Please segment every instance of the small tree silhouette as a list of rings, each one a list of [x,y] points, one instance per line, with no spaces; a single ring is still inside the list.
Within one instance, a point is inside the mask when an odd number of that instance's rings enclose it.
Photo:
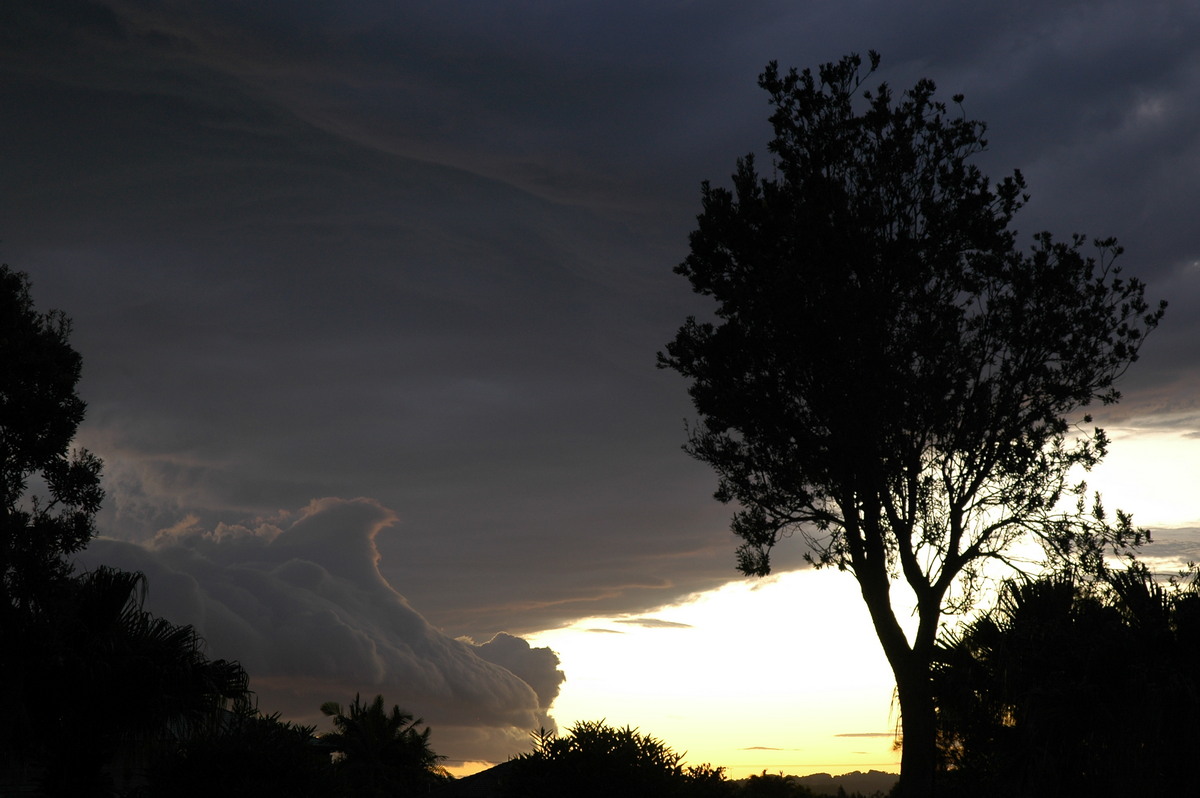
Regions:
[[[781,774],[771,774],[764,771],[759,775],[751,775],[745,782],[739,795],[743,798],[813,798],[814,794],[811,790],[795,782]]]
[[[321,741],[337,754],[336,769],[347,788],[356,795],[391,795],[426,787],[449,777],[440,763],[445,757],[436,754],[429,745],[431,728],[417,729],[424,721],[395,706],[388,713],[382,695],[377,695],[370,704],[364,704],[356,693],[354,702],[346,709],[336,702],[327,702],[321,706],[321,713],[332,718],[335,731],[320,737]]]

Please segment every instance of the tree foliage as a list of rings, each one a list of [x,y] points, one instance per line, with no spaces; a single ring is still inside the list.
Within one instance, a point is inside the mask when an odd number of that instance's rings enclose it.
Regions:
[[[1088,513],[1072,471],[1093,466],[1107,451],[1104,433],[1072,429],[1090,401],[1117,402],[1115,384],[1163,313],[1146,302],[1142,282],[1123,276],[1114,239],[1098,240],[1096,256],[1085,255],[1082,235],[1061,242],[1042,232],[1023,250],[1010,224],[1027,197],[1019,171],[993,184],[969,159],[986,147],[985,126],[934,99],[935,84],[923,79],[897,98],[885,83],[870,92],[863,85],[880,60],[873,52],[867,71],[856,55],[811,71],[781,73],[773,62],[759,78],[772,106],[771,170],[760,176],[753,155],[738,160],[731,190],[703,183],[701,211],[686,260],[675,270],[716,303],[714,320],[687,319],[658,361],[687,378],[698,417],[685,449],[717,471],[717,499],[738,505],[731,527],[742,540],[737,562],[744,574],[767,574],[772,547],[794,533],[805,539],[812,563],[848,570],[856,577],[897,682],[904,732],[903,789],[926,790],[933,771],[933,718],[927,681],[941,612],[970,606],[982,563],[1008,561],[1014,542],[1029,535],[1042,542],[1049,556],[1095,557],[1106,543],[1138,543],[1140,534],[1123,514],[1114,525],[1099,511]],[[891,604],[890,583],[902,578],[916,597],[919,629],[909,641]]]
[[[504,794],[526,798],[555,798],[566,794],[586,798],[593,796],[634,795],[717,797],[729,795],[729,786],[722,769],[705,765],[684,767],[683,757],[660,740],[629,727],[615,728],[602,721],[578,721],[561,737],[543,729],[534,736],[534,749],[510,761],[505,777]]]
[[[104,495],[99,480],[101,462],[87,450],[68,450],[86,410],[75,389],[81,373],[81,356],[70,346],[71,322],[61,311],[37,312],[32,299],[28,275],[0,265],[0,591],[0,612],[5,616],[27,605],[70,570],[64,556],[82,549],[94,534],[93,520]]]
[[[322,713],[332,718],[335,731],[321,737],[322,743],[338,754],[337,769],[344,786],[356,795],[396,795],[427,788],[449,777],[440,763],[444,758],[434,752],[430,745],[431,728],[418,729],[423,721],[395,705],[388,713],[382,696],[378,695],[371,703],[365,705],[358,694],[346,710],[336,702],[327,702],[321,706]]]
[[[247,675],[237,662],[207,659],[195,630],[154,616],[143,609],[144,576],[105,567],[63,580],[43,603],[46,611],[23,626],[20,633],[4,640],[11,649],[5,657],[10,682],[5,684],[10,722],[15,732],[5,753],[30,771],[25,775],[49,794],[93,794],[145,766],[154,754],[219,724],[227,707],[248,697]]]
[[[157,618],[144,610],[145,577],[105,567],[75,576],[68,557],[89,543],[102,497],[99,459],[85,450],[69,451],[86,406],[76,393],[82,358],[70,345],[71,322],[62,312],[35,310],[27,275],[0,265],[0,639],[0,698],[9,715],[0,739],[0,782],[19,790],[35,782],[45,794],[94,795],[110,788],[116,775],[145,764],[151,752],[215,724],[228,704],[244,699],[248,692],[246,674],[236,662],[208,659],[194,629]]]
[[[939,751],[961,794],[976,796],[1080,794],[1099,797],[1144,794],[1184,794],[1193,788],[1192,753],[1200,742],[1194,718],[1200,710],[1200,678],[1194,666],[1200,653],[1200,592],[1194,579],[1168,586],[1156,581],[1143,565],[1135,562],[1128,569],[1104,572],[1100,580],[1083,581],[1061,576],[1011,581],[1004,585],[996,608],[944,640],[945,651],[933,672],[939,723]]]
[[[813,798],[815,793],[782,774],[770,774],[764,770],[761,774],[753,774],[748,777],[738,794],[744,798]]]
[[[208,798],[213,795],[228,798],[262,798],[275,795],[299,798],[326,798],[336,794],[329,749],[316,740],[314,727],[282,721],[278,714],[263,715],[246,703],[224,717],[224,722],[193,736],[157,759],[149,770],[145,798]]]

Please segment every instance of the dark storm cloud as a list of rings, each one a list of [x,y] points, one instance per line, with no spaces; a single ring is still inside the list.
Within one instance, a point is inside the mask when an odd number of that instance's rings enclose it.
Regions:
[[[678,451],[689,409],[680,379],[652,368],[654,356],[685,316],[705,308],[669,270],[684,256],[702,178],[724,184],[737,156],[764,148],[768,106],[753,80],[769,58],[803,67],[872,47],[884,53],[883,77],[899,88],[929,74],[947,96],[964,91],[966,114],[989,121],[992,146],[979,160],[996,177],[1023,168],[1033,197],[1018,227],[1121,237],[1127,267],[1173,306],[1126,381],[1120,417],[1197,430],[1200,246],[1193,219],[1200,196],[1200,52],[1194,3],[757,3],[751,9],[718,2],[428,3],[154,2],[6,2],[0,27],[0,257],[32,274],[37,301],[71,314],[86,367],[82,391],[91,408],[80,440],[105,458],[109,495],[103,523],[109,537],[145,541],[193,516],[199,529],[243,526],[322,496],[371,496],[403,517],[403,527],[377,535],[382,574],[445,632],[487,641],[496,631],[528,632],[591,615],[639,614],[733,577],[728,511],[711,501],[712,475]],[[780,565],[799,564],[799,546],[786,546]]]

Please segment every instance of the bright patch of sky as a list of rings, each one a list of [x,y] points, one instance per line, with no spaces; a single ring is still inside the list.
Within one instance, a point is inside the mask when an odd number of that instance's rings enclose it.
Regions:
[[[764,771],[797,774],[897,769],[900,755],[892,748],[896,717],[892,704],[893,681],[852,576],[843,572],[806,570],[782,574],[768,579],[737,581],[654,613],[653,618],[588,618],[563,629],[536,634],[529,642],[557,650],[568,677],[552,711],[562,730],[576,721],[604,719],[616,726],[631,725],[666,742],[693,764],[705,762],[725,766],[730,777],[739,778]]]
[[[1200,525],[1200,494],[1196,489],[1200,474],[1200,440],[1191,433],[1173,428],[1111,428],[1107,430],[1111,440],[1108,458],[1088,476],[1089,488],[1100,491],[1106,507],[1112,510],[1119,508],[1133,513],[1135,523],[1142,526],[1159,527],[1174,527]]]

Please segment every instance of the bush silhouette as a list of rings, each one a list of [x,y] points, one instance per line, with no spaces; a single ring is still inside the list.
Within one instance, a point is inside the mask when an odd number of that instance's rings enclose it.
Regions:
[[[563,737],[542,729],[534,738],[534,750],[513,759],[508,766],[503,787],[503,795],[528,798],[555,798],[566,795],[584,798],[607,796],[726,796],[731,794],[722,769],[703,765],[686,769],[682,764],[683,756],[656,738],[629,727],[615,728],[602,721],[577,721]]]
[[[230,798],[264,798],[268,796],[287,796],[291,798],[328,798],[334,794],[335,783],[330,749],[321,744],[314,735],[315,728],[281,721],[278,715],[262,715],[247,705],[228,715],[224,724],[194,737],[157,761],[150,772],[144,798],[210,798],[215,795]]]
[[[1158,583],[1144,567],[1136,563],[1124,571],[1105,572],[1095,581],[1078,581],[1060,576],[1006,583],[996,609],[943,642],[946,647],[934,679],[939,711],[940,749],[944,765],[963,796],[1186,794],[1194,790],[1190,763],[1200,737],[1193,720],[1200,711],[1200,675],[1195,668],[1200,647],[1200,597],[1194,582],[1173,586]]]
[[[814,794],[810,789],[798,784],[781,774],[769,774],[765,770],[759,775],[751,775],[742,786],[738,798],[813,798]]]

